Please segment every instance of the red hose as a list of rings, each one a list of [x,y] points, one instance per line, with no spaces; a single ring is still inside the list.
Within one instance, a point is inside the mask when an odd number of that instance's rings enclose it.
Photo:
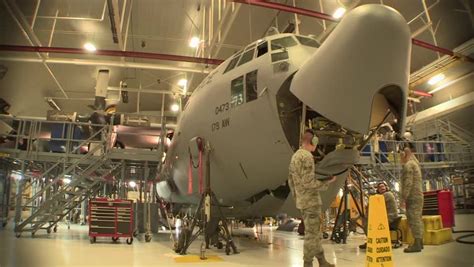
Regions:
[[[189,154],[189,158],[188,173],[188,193],[190,196],[193,192],[193,185],[192,168],[193,168],[192,163],[192,158],[191,154]]]
[[[199,153],[199,191],[202,195],[203,191],[203,173],[202,154],[202,150],[200,150]]]

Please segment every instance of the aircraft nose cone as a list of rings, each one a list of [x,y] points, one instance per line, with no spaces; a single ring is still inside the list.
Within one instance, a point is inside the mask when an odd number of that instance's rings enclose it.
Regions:
[[[385,103],[398,113],[399,122],[402,126],[405,119],[411,48],[410,31],[405,20],[395,9],[381,5],[370,4],[358,7],[348,13],[317,51],[300,69],[295,75],[290,89],[292,93],[308,106],[327,118],[347,128],[360,133],[366,133],[377,116],[372,113],[373,107],[378,105],[385,114],[386,109],[375,103],[374,99],[380,99],[377,94],[383,95],[386,99]]]

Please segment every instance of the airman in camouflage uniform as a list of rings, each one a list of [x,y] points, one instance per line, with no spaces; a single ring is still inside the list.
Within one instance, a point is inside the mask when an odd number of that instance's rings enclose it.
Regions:
[[[316,147],[312,145],[314,134],[311,130],[306,130],[303,138],[303,142],[302,146],[292,157],[289,169],[289,176],[288,180],[291,191],[296,203],[296,207],[301,211],[305,227],[304,250],[304,267],[308,267],[312,266],[312,262],[314,257],[318,258],[319,266],[328,267],[336,266],[326,261],[321,243],[320,230],[320,219],[322,203],[319,192],[321,190],[326,190],[328,184],[335,179],[323,182],[315,179],[315,169],[313,157],[311,153]]]
[[[415,240],[414,244],[405,249],[404,252],[410,253],[413,252],[420,252],[423,248],[423,223],[422,216],[423,202],[422,179],[421,169],[420,168],[417,160],[413,154],[411,147],[406,147],[402,156],[402,163],[404,164],[401,179],[401,197],[406,206],[406,212],[408,224]]]

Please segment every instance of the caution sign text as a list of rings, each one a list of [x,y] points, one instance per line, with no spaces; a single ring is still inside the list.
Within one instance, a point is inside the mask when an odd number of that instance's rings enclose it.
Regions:
[[[388,222],[384,197],[383,195],[370,196],[369,203],[368,234],[366,256],[366,267],[393,267],[393,258],[391,242]]]

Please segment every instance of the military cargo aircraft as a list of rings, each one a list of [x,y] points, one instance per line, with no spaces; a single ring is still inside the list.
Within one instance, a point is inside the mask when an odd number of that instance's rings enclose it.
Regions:
[[[358,162],[361,140],[370,130],[382,123],[388,110],[392,119],[397,119],[399,129],[403,132],[406,109],[411,47],[410,32],[405,20],[395,9],[381,5],[365,5],[354,9],[345,16],[321,46],[314,38],[289,33],[272,35],[253,42],[232,56],[211,72],[194,91],[183,110],[166,157],[157,188],[159,196],[172,203],[199,203],[199,155],[194,152],[196,136],[208,141],[212,149],[210,154],[212,189],[226,213],[235,216],[272,216],[283,212],[290,213],[297,211],[287,185],[288,167],[292,154],[298,149],[301,132],[305,127],[314,127],[320,138],[316,177],[337,176],[337,180],[322,195],[323,209],[328,207],[343,184],[349,167]]]

